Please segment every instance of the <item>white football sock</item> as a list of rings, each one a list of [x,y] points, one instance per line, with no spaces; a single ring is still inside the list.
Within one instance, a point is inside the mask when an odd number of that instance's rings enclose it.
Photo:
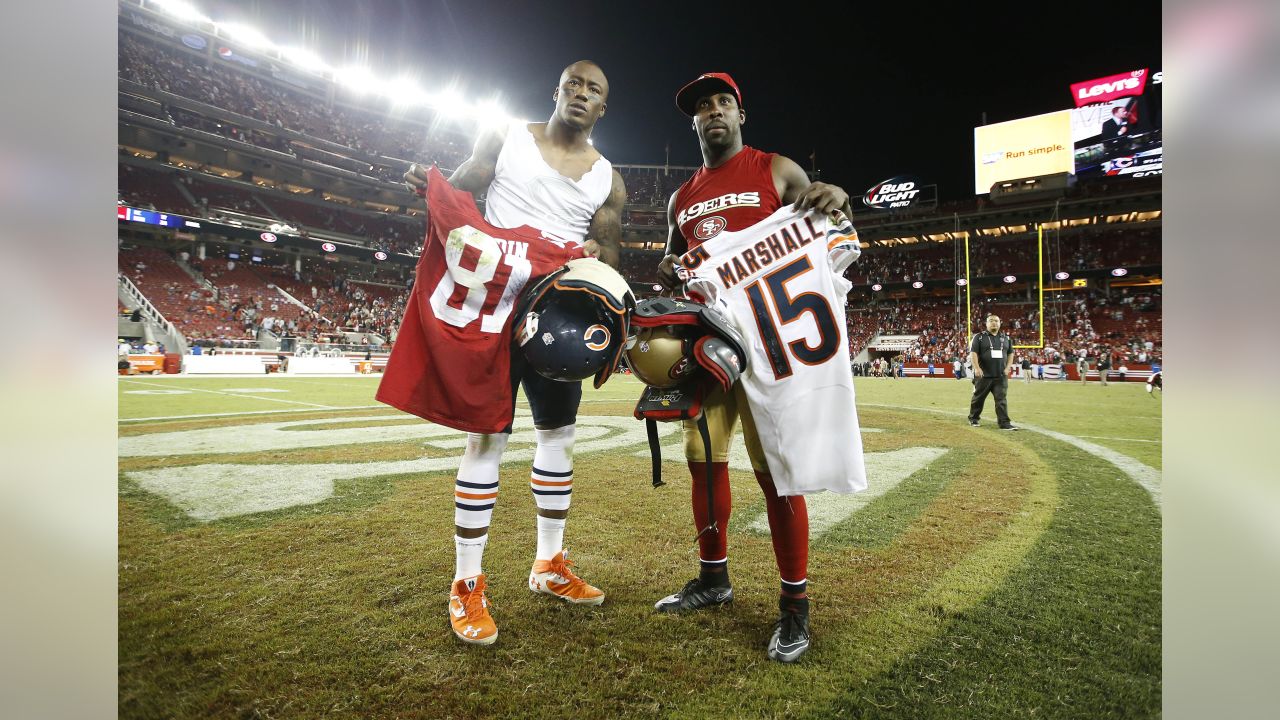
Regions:
[[[536,560],[552,560],[563,548],[563,537],[566,520],[549,518],[537,516],[537,543]]]
[[[455,541],[456,561],[454,581],[464,578],[474,577],[482,573],[482,559],[488,536],[487,533],[477,538],[465,538],[455,535]]]
[[[466,448],[457,473],[455,484],[455,524],[460,527],[477,529],[489,526],[499,487],[498,471],[502,453],[508,443],[509,435],[504,433],[488,434],[468,433]]]

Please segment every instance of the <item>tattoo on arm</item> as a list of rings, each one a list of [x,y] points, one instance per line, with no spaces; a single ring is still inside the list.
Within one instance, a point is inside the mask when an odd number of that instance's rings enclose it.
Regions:
[[[486,191],[495,176],[497,159],[505,138],[502,130],[482,132],[475,142],[471,156],[458,167],[449,177],[450,184],[455,188],[469,192],[477,196]]]
[[[622,213],[627,197],[625,187],[620,174],[615,169],[609,196],[593,217],[587,234],[600,246],[600,260],[617,269],[620,263],[620,244],[622,232]]]

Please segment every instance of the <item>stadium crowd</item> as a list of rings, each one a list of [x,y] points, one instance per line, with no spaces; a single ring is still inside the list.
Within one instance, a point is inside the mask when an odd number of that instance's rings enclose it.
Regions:
[[[171,124],[215,134],[227,139],[347,169],[387,182],[400,183],[405,161],[432,162],[451,169],[466,156],[470,145],[460,134],[432,131],[430,110],[413,117],[396,116],[324,99],[322,93],[301,89],[235,62],[121,31],[119,35],[119,76],[124,80],[217,108],[207,114],[162,103],[151,115]],[[374,343],[394,338],[407,296],[404,277],[341,278],[332,268],[310,261],[298,272],[285,261],[247,264],[224,256],[215,246],[210,257],[195,261],[184,251],[121,247],[119,268],[194,344],[251,344],[263,331],[308,342],[346,343],[353,334]],[[314,231],[341,232],[387,252],[417,254],[424,234],[421,216],[369,212],[324,198],[319,189],[298,193],[223,177],[208,168],[120,162],[118,199],[133,206],[217,219],[251,218],[289,224],[305,236]],[[1075,293],[1049,304],[1044,357],[1073,361],[1077,354],[1113,353],[1119,362],[1142,362],[1158,356],[1161,338],[1159,290],[1137,293],[1124,288],[1108,296],[1096,290]],[[853,302],[848,317],[850,347],[856,356],[879,334],[919,335],[903,356],[907,361],[940,362],[967,354],[964,326],[949,299],[875,300]],[[1159,231],[1091,230],[1048,239],[1047,266],[1055,271],[1160,264]],[[953,278],[962,262],[950,244],[869,248],[847,274],[854,286]],[[623,223],[635,232],[664,236],[667,198],[691,175],[692,167],[619,166],[629,195]],[[1025,243],[980,240],[970,244],[970,274],[975,277],[1035,272],[1036,248]],[[975,302],[973,318],[996,312],[1019,344],[1039,333],[1034,306],[1015,296]],[[622,273],[641,288],[653,284],[661,251],[623,251]],[[229,113],[263,122],[279,132],[246,126]],[[889,216],[859,216],[859,223],[873,226]]]
[[[181,50],[122,31],[119,35],[119,77],[144,86],[205,103],[287,130],[322,139],[360,153],[371,161],[380,156],[435,163],[453,169],[469,152],[469,144],[460,136],[432,135],[430,143],[424,143],[430,118],[393,120],[390,116],[336,104],[329,106],[323,98],[253,74],[241,64],[214,59],[201,53]],[[222,135],[272,149],[289,151],[281,139],[264,132],[246,134],[242,129],[230,128]],[[190,121],[201,123],[210,121],[189,112],[168,110],[174,124]],[[400,181],[394,170],[385,180]]]

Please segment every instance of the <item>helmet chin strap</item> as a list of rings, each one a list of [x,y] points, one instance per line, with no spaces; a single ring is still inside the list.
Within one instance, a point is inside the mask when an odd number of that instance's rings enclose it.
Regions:
[[[694,373],[671,387],[658,387],[647,383],[633,414],[636,418],[645,420],[650,447],[653,488],[665,485],[661,478],[661,452],[656,423],[660,421],[692,420],[698,429],[704,449],[709,524],[699,530],[695,540],[704,534],[721,532],[715,520],[714,503],[714,473],[710,435],[702,403],[709,389],[718,386],[728,393],[746,369],[748,355],[742,338],[724,316],[712,308],[689,299],[660,297],[640,301],[633,315],[632,325],[641,329],[666,330],[678,328],[690,339],[684,359],[694,368]],[[669,357],[663,359],[658,372],[649,367],[648,379],[658,383],[667,377],[678,377],[663,366],[673,361]],[[627,357],[633,369],[644,363],[642,347],[628,346]]]

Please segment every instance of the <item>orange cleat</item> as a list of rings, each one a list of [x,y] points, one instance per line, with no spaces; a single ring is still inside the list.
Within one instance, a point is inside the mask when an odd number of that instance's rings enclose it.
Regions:
[[[449,604],[450,620],[454,634],[462,641],[473,644],[488,645],[496,642],[497,628],[489,612],[489,605],[484,593],[486,576],[481,574],[471,578],[463,578],[453,582]]]
[[[555,596],[573,604],[600,605],[604,600],[606,594],[577,577],[570,569],[572,563],[567,558],[568,550],[563,550],[551,560],[538,560],[534,563],[529,579],[529,587],[531,591]]]

